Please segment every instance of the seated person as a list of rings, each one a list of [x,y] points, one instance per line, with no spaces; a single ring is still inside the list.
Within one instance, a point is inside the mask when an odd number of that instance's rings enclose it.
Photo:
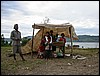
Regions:
[[[64,46],[60,47],[61,51],[63,52],[63,56],[65,56],[65,48],[66,38],[63,36],[65,36],[63,32],[61,35],[61,39],[60,37],[59,41],[63,41],[64,42]]]
[[[44,36],[41,41],[40,45],[38,49],[38,54],[37,58],[43,58],[44,53],[45,49],[45,45],[46,39],[45,41],[45,36]]]

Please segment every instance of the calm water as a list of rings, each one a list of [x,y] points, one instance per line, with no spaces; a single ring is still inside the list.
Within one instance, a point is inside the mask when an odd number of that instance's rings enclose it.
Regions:
[[[99,48],[99,42],[73,42],[73,45],[79,45],[79,48],[83,48],[81,47],[86,48]],[[71,42],[67,42],[66,45],[67,47],[68,44],[71,45]]]
[[[82,48],[83,45],[83,48],[99,48],[99,42],[73,42],[73,45],[79,45],[79,48]],[[67,46],[68,44],[71,45],[71,42],[68,42],[64,45]]]

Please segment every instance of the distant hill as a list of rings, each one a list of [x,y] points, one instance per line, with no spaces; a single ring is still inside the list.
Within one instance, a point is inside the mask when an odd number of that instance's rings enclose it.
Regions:
[[[29,38],[32,39],[32,36],[27,36],[28,40]]]
[[[99,36],[95,36],[85,35],[78,35],[79,40],[74,40],[74,42],[99,42]],[[10,42],[12,40],[9,38],[5,38],[5,42],[6,41]],[[27,39],[28,37],[28,39],[33,37],[31,36],[26,36]],[[70,40],[68,37],[67,39],[68,43]],[[25,37],[24,36],[24,38],[25,38]]]
[[[95,36],[85,35],[78,35],[79,40],[72,40],[75,42],[99,42],[99,36]],[[70,41],[69,37],[68,39],[67,37],[67,41]]]
[[[4,38],[4,40],[10,42],[12,40],[9,38]]]

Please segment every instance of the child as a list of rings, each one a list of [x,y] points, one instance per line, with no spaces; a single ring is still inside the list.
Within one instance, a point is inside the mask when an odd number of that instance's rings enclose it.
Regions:
[[[42,60],[43,56],[45,49],[45,43],[46,39],[45,41],[45,36],[44,36],[41,41],[38,51],[38,55],[37,58],[41,58]]]
[[[44,46],[42,46],[40,45],[38,50],[38,54],[37,58],[41,58],[42,59],[43,58]]]

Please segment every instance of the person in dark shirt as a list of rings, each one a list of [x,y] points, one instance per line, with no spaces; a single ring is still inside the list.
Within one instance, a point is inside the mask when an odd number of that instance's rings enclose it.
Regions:
[[[56,46],[55,46],[51,43],[56,42],[56,37],[57,36],[53,35],[53,30],[50,30],[50,32],[51,42],[50,43],[52,47],[52,52],[51,50],[52,54],[51,52],[52,55],[50,56],[54,57],[54,51],[56,51]]]

